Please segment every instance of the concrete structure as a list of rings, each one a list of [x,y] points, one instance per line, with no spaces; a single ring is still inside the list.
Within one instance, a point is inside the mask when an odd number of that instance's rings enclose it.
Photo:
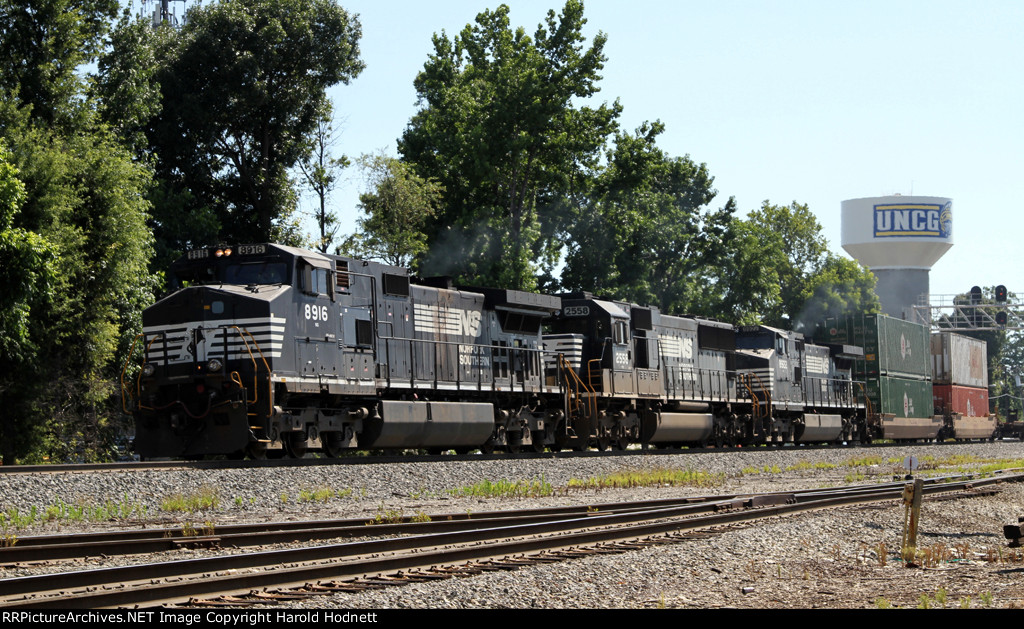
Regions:
[[[884,313],[908,320],[914,320],[912,308],[922,297],[929,295],[929,273],[931,268],[953,244],[952,233],[952,202],[949,198],[895,195],[847,200],[842,202],[842,246],[851,256],[872,270],[878,279],[876,290]]]

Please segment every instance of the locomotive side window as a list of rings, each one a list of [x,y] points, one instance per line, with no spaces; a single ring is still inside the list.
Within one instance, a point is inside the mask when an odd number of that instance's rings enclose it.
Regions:
[[[333,297],[333,280],[330,269],[314,267],[303,265],[302,278],[303,276],[303,291],[308,294],[315,295],[324,295]]]
[[[622,345],[627,343],[629,338],[628,333],[628,325],[626,321],[620,320],[616,320],[614,323],[614,343]]]

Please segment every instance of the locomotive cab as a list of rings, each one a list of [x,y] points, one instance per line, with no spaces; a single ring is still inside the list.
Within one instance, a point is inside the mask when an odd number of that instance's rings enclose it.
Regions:
[[[326,256],[281,245],[259,244],[193,249],[173,264],[169,275],[171,288],[177,289],[144,312],[140,372],[134,387],[122,385],[130,391],[138,424],[136,451],[143,457],[175,456],[194,457],[222,453],[261,455],[274,442],[280,446],[282,437],[300,449],[299,440],[286,433],[300,433],[305,443],[305,427],[288,425],[291,419],[280,414],[278,383],[304,376],[316,378],[315,391],[321,393],[321,377],[339,374],[338,354],[325,349],[336,346],[340,332],[335,310],[334,261]],[[274,416],[286,422],[272,424]]]

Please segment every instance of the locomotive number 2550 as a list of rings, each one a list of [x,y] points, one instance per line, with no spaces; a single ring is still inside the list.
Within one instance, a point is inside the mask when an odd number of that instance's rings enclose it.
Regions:
[[[328,310],[327,306],[319,306],[306,303],[304,306],[304,314],[306,319],[310,319],[316,321],[327,321],[328,317]]]

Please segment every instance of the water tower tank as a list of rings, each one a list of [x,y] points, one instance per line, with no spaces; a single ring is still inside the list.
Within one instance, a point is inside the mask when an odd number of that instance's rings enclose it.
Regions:
[[[912,306],[929,293],[929,273],[931,268],[953,244],[952,235],[952,202],[949,198],[901,195],[847,200],[842,202],[842,246],[853,257],[872,270],[878,279],[876,290],[884,313],[907,319],[913,319]]]

